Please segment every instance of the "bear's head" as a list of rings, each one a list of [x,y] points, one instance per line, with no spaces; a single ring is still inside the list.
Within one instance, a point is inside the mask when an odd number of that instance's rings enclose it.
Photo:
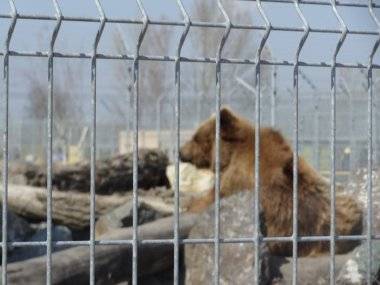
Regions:
[[[209,118],[209,119],[202,123],[190,140],[183,145],[180,150],[180,157],[183,162],[189,162],[200,168],[214,168],[215,158],[216,119],[215,114]],[[220,111],[220,138],[221,166],[222,168],[228,165],[232,154],[237,145],[238,144],[243,143],[252,138],[253,130],[249,123],[235,115],[229,108],[222,108]]]

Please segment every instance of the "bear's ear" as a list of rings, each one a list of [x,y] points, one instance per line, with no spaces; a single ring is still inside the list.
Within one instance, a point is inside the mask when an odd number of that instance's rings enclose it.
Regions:
[[[293,180],[293,157],[291,158],[289,158],[286,162],[283,167],[283,172],[285,176],[286,176],[288,180],[292,182]]]
[[[220,119],[221,133],[221,137],[225,140],[240,140],[240,136],[241,136],[239,128],[239,119],[230,109],[223,107],[220,111]]]
[[[294,173],[293,168],[294,162],[292,157],[287,160],[283,168],[283,173],[290,183],[293,183],[294,176],[293,173]],[[300,172],[300,162],[299,160],[298,167],[298,184],[300,184],[303,179],[304,175],[303,177],[301,170]]]
[[[229,128],[233,126],[237,121],[238,119],[233,113],[231,110],[225,107],[222,107],[220,111],[220,120],[221,128]]]

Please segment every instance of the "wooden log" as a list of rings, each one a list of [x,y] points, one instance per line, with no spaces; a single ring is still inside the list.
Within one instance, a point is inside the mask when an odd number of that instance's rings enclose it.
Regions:
[[[52,214],[53,221],[59,224],[65,225],[73,229],[83,229],[89,225],[90,213],[90,195],[88,194],[75,192],[65,192],[53,191],[52,196],[52,205],[53,209]],[[46,219],[47,197],[46,189],[36,187],[21,185],[8,185],[8,206],[10,210],[19,215],[31,219],[44,220]],[[96,195],[96,216],[102,215],[112,209],[121,205],[130,199],[130,197],[118,195],[114,195],[106,196]],[[1,188],[0,195],[1,197],[4,191]]]
[[[132,270],[132,249],[131,245],[105,245],[101,246],[96,246],[95,255],[96,263],[95,261],[96,284],[112,284],[117,281],[130,279]],[[52,284],[88,284],[89,280],[89,273],[90,259],[88,247],[75,247],[69,249],[54,253],[52,260]],[[173,245],[169,244],[139,244],[138,253],[138,275],[143,276],[156,273],[173,267]],[[10,284],[46,284],[46,257],[38,257],[23,262],[8,264],[8,280]],[[139,226],[139,239],[169,239],[173,238],[173,217],[169,217]],[[179,224],[180,226],[179,230],[180,238],[186,238],[195,221],[197,216],[193,214],[186,213],[181,215]],[[115,240],[128,240],[132,239],[133,233],[133,228],[120,229],[101,237],[102,239]]]
[[[109,159],[96,161],[96,194],[110,194],[116,192],[124,192],[132,189],[133,181],[133,155],[131,154],[119,155]],[[165,171],[168,164],[168,158],[166,154],[161,151],[157,150],[139,149],[138,170],[139,174],[138,179],[139,189],[147,189],[159,186],[168,186],[168,182]],[[74,190],[82,192],[90,192],[90,164],[87,162],[79,164],[66,166],[54,166],[52,181],[54,188],[61,190]],[[34,186],[42,187],[46,186],[46,169],[32,165],[28,165],[19,169],[26,178],[26,184]]]
[[[52,190],[52,205],[53,209],[52,214],[53,221],[57,224],[65,225],[74,230],[80,230],[89,226],[90,218],[90,195],[87,193],[82,193],[70,191],[65,192]],[[47,198],[47,192],[45,188],[36,187],[24,185],[16,185],[10,184],[8,187],[8,208],[15,213],[28,219],[46,220]],[[120,206],[131,201],[133,197],[129,194],[115,194],[111,195],[96,195],[95,199],[96,205],[96,217],[103,215]],[[144,203],[154,210],[165,215],[170,215],[173,211],[173,205],[166,203],[158,197],[139,197],[139,201]],[[2,197],[3,190],[1,188],[0,197]]]

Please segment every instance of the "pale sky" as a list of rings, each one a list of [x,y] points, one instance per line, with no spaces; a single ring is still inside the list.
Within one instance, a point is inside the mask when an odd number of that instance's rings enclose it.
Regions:
[[[11,44],[11,49],[19,51],[47,51],[52,30],[54,26],[54,21],[18,20]],[[55,51],[79,53],[77,52],[91,53],[93,40],[98,27],[98,23],[68,22],[63,22],[55,47]],[[41,58],[11,57],[11,91],[13,91],[13,100],[18,100],[25,95],[28,86],[23,75],[32,72],[40,73],[43,78],[47,77],[47,58]],[[301,60],[312,62],[331,62],[334,49],[339,38],[340,34],[331,34],[311,33],[301,53]],[[376,36],[348,35],[344,45],[338,57],[338,62],[354,63],[359,62],[367,65],[369,54],[375,41]],[[270,48],[273,57],[280,61],[293,61],[302,33],[273,31],[266,45]],[[264,3],[263,6],[273,26],[302,27],[302,23],[296,13],[293,4]],[[339,24],[329,6],[301,5],[302,10],[312,28],[318,28],[339,29]],[[363,30],[376,31],[376,27],[366,8],[354,8],[340,7],[339,12],[350,30]],[[164,17],[169,20],[181,20],[181,15],[175,0],[142,0],[150,19],[155,20]],[[123,18],[140,19],[140,14],[135,1],[109,0],[101,2],[108,18]],[[98,13],[94,1],[86,0],[77,1],[71,0],[59,1],[63,15],[70,16],[97,17]],[[52,1],[42,0],[15,0],[19,14],[55,15]],[[110,70],[111,62],[99,61],[99,70],[98,89],[107,92],[112,92],[114,75]],[[330,68],[305,68],[304,70],[322,90],[328,91],[330,87]],[[107,24],[98,49],[99,53],[116,53],[112,44],[112,33],[116,27],[114,24]],[[83,69],[83,92],[90,94],[90,67],[89,60],[65,60]],[[256,3],[251,1],[236,1],[236,5],[252,14],[252,23],[264,24],[257,11]],[[285,90],[292,86],[292,67],[279,70],[279,88]],[[0,41],[3,48],[9,19],[0,19]],[[8,0],[0,0],[0,14],[9,13]],[[184,5],[190,13],[194,1],[184,0]],[[186,46],[185,42],[184,53],[192,54],[198,52]],[[375,63],[380,64],[380,52],[376,52]],[[181,32],[181,28],[175,27],[175,31],[178,37]],[[243,24],[240,19],[231,19],[236,24]],[[190,14],[192,20],[197,20],[197,15]],[[174,40],[172,52],[178,44]],[[376,14],[380,16],[380,9],[375,9]],[[15,109],[23,104],[14,104]],[[57,66],[62,59],[56,59]],[[131,42],[132,47],[136,44]]]

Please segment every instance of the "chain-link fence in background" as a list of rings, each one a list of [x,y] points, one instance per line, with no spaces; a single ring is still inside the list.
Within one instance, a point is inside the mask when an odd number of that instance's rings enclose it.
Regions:
[[[366,124],[368,114],[366,108],[367,101],[364,93],[353,96],[342,92],[338,95],[337,104],[340,109],[337,115],[336,149],[337,153],[336,170],[341,171],[353,171],[366,166],[367,160],[366,129],[362,127]],[[303,93],[299,124],[300,132],[300,153],[318,169],[325,171],[329,170],[330,157],[329,150],[330,145],[329,120],[329,93],[315,91]],[[11,160],[33,161],[40,164],[46,161],[46,120],[28,119],[12,121],[10,127],[10,145],[9,154]],[[173,113],[174,107],[171,98],[159,97],[156,102],[149,107],[150,118],[145,119],[140,129],[140,148],[158,148],[163,149],[174,159],[174,146],[170,143],[174,138]],[[61,139],[56,139],[53,160],[59,162],[71,164],[83,160],[89,160],[90,156],[88,139],[90,134],[88,124],[79,125],[67,119],[65,123],[65,129]],[[128,123],[118,120],[109,120],[97,123],[97,157],[101,159],[132,151],[132,130],[128,127]],[[182,98],[183,109],[181,116],[181,142],[188,139],[202,120],[206,119],[213,111],[214,98]],[[263,112],[262,119],[264,125],[268,126],[272,125],[281,130],[290,138],[292,129],[289,123],[293,115],[289,112],[291,102],[286,90],[284,94],[276,95],[275,101],[265,100],[271,97],[263,98],[262,108]],[[254,104],[245,96],[234,94],[233,98],[224,101],[224,104],[232,107],[245,117],[250,118]],[[374,119],[374,165],[380,165],[379,151],[380,117],[376,112]],[[194,110],[186,107],[194,105]],[[271,87],[269,93],[275,92]],[[375,101],[374,106],[380,104]]]

